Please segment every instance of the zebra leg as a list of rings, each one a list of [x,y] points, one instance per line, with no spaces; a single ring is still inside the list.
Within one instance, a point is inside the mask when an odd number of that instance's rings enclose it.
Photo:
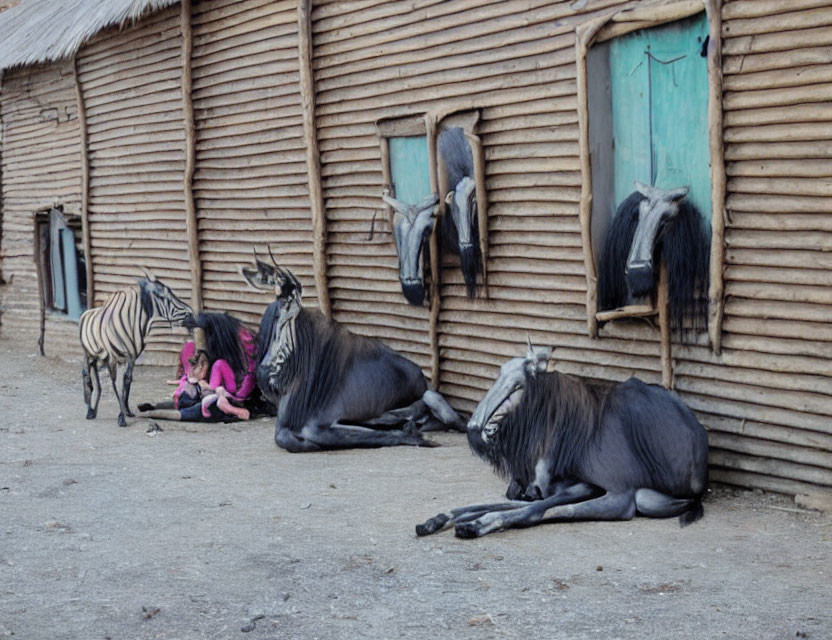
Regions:
[[[82,383],[85,403],[87,407],[86,419],[93,419],[95,415],[91,408],[91,404],[93,388],[90,372],[90,367],[91,365],[89,359],[85,357],[84,365],[82,367]]]
[[[92,403],[92,407],[88,408],[87,419],[96,419],[98,407],[101,396],[102,390],[97,361],[94,358],[89,360],[89,369],[91,370],[94,381],[94,389],[93,393],[94,399]]]
[[[127,427],[125,416],[125,409],[123,400],[117,386],[117,365],[109,365],[109,371],[114,394],[119,403],[118,426],[123,427]]]
[[[134,360],[128,359],[127,364],[124,371],[122,388],[123,404],[125,411],[125,415],[128,417],[135,417],[135,414],[130,410],[129,403],[129,397],[133,376]]]

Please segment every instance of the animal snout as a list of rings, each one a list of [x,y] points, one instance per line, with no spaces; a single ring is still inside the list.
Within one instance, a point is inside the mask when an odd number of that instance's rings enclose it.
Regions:
[[[424,284],[420,280],[414,279],[402,279],[401,281],[402,291],[409,304],[416,306],[421,306],[424,300],[425,292]]]

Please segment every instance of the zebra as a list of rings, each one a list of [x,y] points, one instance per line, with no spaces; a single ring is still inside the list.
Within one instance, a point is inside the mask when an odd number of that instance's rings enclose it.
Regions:
[[[126,426],[125,416],[131,417],[135,415],[129,408],[129,395],[135,361],[143,351],[151,325],[157,320],[164,320],[181,327],[194,319],[192,309],[178,298],[171,289],[153,276],[149,271],[140,267],[147,277],[138,279],[138,289],[129,288],[113,293],[103,306],[87,310],[81,316],[79,327],[80,340],[85,359],[82,373],[84,396],[87,407],[86,419],[95,419],[102,389],[97,367],[107,365],[114,391],[119,403],[118,426]],[[119,394],[116,382],[117,367],[125,364],[121,394]],[[96,398],[92,401],[93,391]]]

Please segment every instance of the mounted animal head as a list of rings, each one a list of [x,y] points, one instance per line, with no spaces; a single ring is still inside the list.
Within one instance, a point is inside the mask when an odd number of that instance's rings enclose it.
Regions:
[[[680,204],[689,191],[687,187],[665,190],[635,182],[636,190],[645,197],[639,204],[638,222],[630,249],[625,269],[625,277],[632,296],[645,296],[652,290],[655,279],[653,260],[655,246],[669,221],[676,217],[680,210]]]
[[[247,266],[240,266],[240,273],[248,285],[256,290],[274,292],[276,301],[270,305],[262,324],[259,338],[260,348],[260,362],[257,373],[258,383],[265,394],[267,388],[271,390],[268,395],[273,398],[279,393],[280,377],[285,365],[295,350],[297,339],[296,319],[302,310],[302,285],[289,270],[278,266],[269,247],[269,255],[272,261],[271,265],[260,260],[255,251],[254,257],[255,261],[254,268]],[[264,329],[266,323],[270,326]]]
[[[412,306],[420,306],[423,302],[425,294],[424,261],[424,248],[432,232],[438,208],[439,196],[433,195],[414,205],[407,204],[392,198],[386,190],[382,197],[385,202],[394,209],[393,230],[399,261],[400,280],[404,296]]]
[[[439,152],[444,162],[450,191],[445,196],[446,211],[442,224],[443,246],[456,255],[460,256],[461,269],[469,298],[473,298],[476,293],[477,274],[482,272],[477,203],[472,150],[461,128],[455,127],[444,130],[439,134],[438,143]]]
[[[141,304],[150,318],[164,320],[176,326],[183,326],[187,323],[193,321],[193,312],[191,307],[178,298],[170,288],[159,280],[147,269],[143,267],[139,267],[144,274],[144,278],[137,279],[139,287]]]
[[[479,453],[492,442],[503,420],[518,406],[523,398],[529,380],[545,373],[552,353],[552,347],[534,347],[529,339],[525,357],[514,357],[501,366],[499,376],[476,408],[467,425],[469,442],[474,450]]]

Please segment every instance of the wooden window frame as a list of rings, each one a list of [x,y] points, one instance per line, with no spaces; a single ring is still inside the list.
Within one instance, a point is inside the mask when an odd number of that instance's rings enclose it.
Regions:
[[[683,19],[705,11],[708,20],[709,42],[707,58],[708,74],[708,117],[712,211],[708,327],[709,337],[714,353],[719,354],[721,349],[721,329],[724,310],[723,281],[725,210],[725,182],[723,136],[721,34],[721,0],[667,0],[659,3],[645,3],[597,18],[576,27],[576,49],[579,144],[582,184],[579,212],[587,283],[587,329],[590,337],[598,338],[597,275],[591,235],[592,201],[592,176],[590,156],[587,56],[592,45],[638,30],[658,26]],[[601,320],[648,315],[654,311],[641,308],[628,313],[602,312]],[[669,331],[662,325],[663,360],[669,357]]]

